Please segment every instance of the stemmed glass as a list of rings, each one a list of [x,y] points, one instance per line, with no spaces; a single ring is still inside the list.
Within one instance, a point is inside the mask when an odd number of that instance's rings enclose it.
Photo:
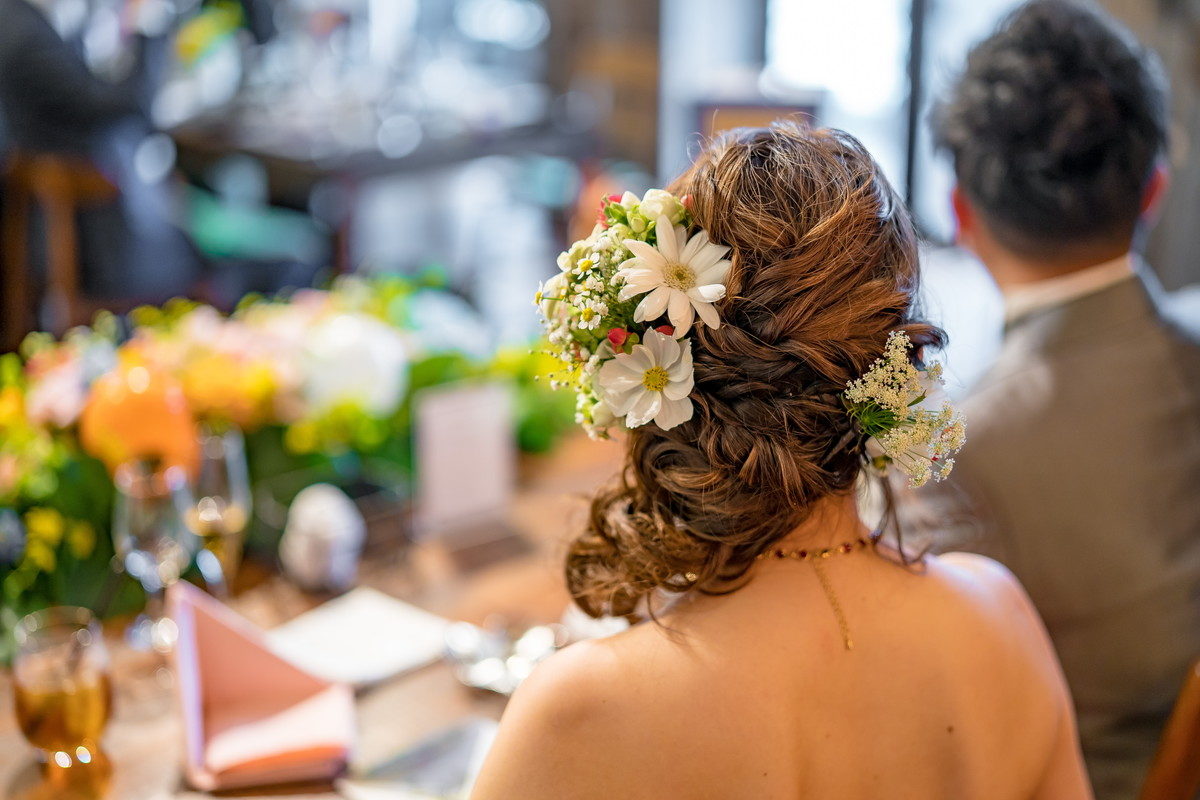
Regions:
[[[227,592],[235,577],[241,560],[245,531],[251,510],[251,496],[244,441],[240,432],[235,427],[219,432],[205,428],[201,435],[201,464],[194,487],[195,503],[188,515],[188,525],[200,539],[203,549],[197,556],[197,562],[208,584],[219,593]]]
[[[148,597],[146,611],[135,620],[127,633],[131,645],[139,649],[166,652],[173,648],[178,632],[173,622],[163,616],[165,590],[177,581],[190,562],[196,539],[187,526],[186,517],[193,505],[186,472],[177,466],[158,470],[146,462],[130,462],[118,468],[114,476],[117,491],[114,511],[113,536],[115,548],[127,572],[140,582]]]
[[[53,607],[27,615],[17,623],[13,632],[17,647],[13,664],[14,694],[18,724],[25,738],[40,751],[46,788],[53,797],[75,796],[76,790],[87,789],[103,793],[111,776],[111,766],[98,744],[112,708],[109,659],[99,625],[87,609],[72,607]]]

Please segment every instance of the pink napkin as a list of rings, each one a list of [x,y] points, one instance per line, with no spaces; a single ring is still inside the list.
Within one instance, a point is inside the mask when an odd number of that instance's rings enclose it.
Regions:
[[[168,612],[179,628],[179,640],[173,655],[185,726],[185,772],[193,787],[206,791],[295,782],[333,779],[345,768],[354,734],[353,693],[348,687],[319,680],[269,651],[261,631],[219,602],[188,583],[178,582],[168,592]]]

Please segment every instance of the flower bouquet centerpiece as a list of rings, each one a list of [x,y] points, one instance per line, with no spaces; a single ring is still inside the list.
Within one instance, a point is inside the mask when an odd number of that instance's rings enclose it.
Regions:
[[[138,460],[195,468],[199,431],[243,432],[255,507],[249,543],[260,550],[274,547],[290,497],[312,482],[389,487],[400,496],[413,477],[410,404],[416,390],[468,378],[487,377],[514,381],[518,391],[517,441],[531,450],[545,450],[571,423],[564,399],[537,381],[547,358],[521,350],[497,351],[468,303],[445,290],[436,277],[344,277],[327,290],[302,290],[280,298],[249,297],[229,316],[190,300],[137,309],[125,320],[107,314],[57,340],[46,334],[30,334],[20,352],[0,355],[0,629],[8,630],[19,614],[53,603],[95,606],[110,569],[113,472],[125,461]],[[136,586],[126,585],[108,611],[132,610],[141,600]]]

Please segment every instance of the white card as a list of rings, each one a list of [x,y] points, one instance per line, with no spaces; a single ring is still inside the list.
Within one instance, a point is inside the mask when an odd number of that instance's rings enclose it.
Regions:
[[[513,400],[511,386],[501,383],[465,383],[421,391],[414,400],[414,411],[417,482],[416,528],[419,534],[456,529],[504,518],[514,493],[516,474],[516,457],[513,427]]]

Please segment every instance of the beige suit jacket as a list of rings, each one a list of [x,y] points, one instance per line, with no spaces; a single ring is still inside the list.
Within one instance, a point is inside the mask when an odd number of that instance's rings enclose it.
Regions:
[[[1132,277],[1099,292],[1056,307],[1037,310],[1009,323],[1000,357],[963,404],[969,436],[950,481],[914,491],[902,506],[906,532],[934,533],[941,549],[973,549],[1001,560],[1019,577],[1043,616],[1062,663],[1077,707],[1082,745],[1098,800],[1134,800],[1189,661],[1200,656],[1200,337],[1167,318],[1155,287],[1142,277]]]

